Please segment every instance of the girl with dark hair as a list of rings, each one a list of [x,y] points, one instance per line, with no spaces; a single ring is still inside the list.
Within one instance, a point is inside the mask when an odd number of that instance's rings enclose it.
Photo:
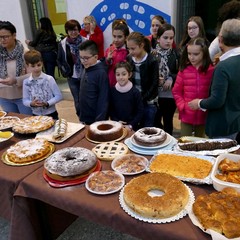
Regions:
[[[138,32],[132,32],[127,39],[127,46],[130,54],[127,58],[127,60],[131,65],[133,69],[133,73],[132,80],[133,84],[141,93],[144,106],[144,110],[143,119],[141,125],[144,127],[153,127],[154,125],[155,117],[157,110],[158,87],[159,75],[159,67],[157,59],[151,54],[151,45],[149,39],[142,34]]]
[[[52,23],[50,19],[46,17],[44,17],[39,20],[40,24],[40,28],[37,31],[33,40],[32,41],[28,40],[25,40],[26,44],[29,46],[34,48],[41,53],[43,61],[44,69],[46,73],[46,74],[51,75],[53,78],[54,76],[55,69],[56,65],[57,53],[57,48],[56,35],[53,29]]]
[[[26,51],[20,41],[16,39],[16,28],[11,22],[7,21],[1,21],[0,24],[0,105],[4,111],[9,112],[13,112],[32,115],[31,108],[24,106],[22,100],[22,86],[23,80],[29,76],[26,72],[25,64],[24,59],[24,52]]]
[[[80,90],[80,79],[83,68],[81,64],[79,53],[79,48],[81,43],[86,40],[80,34],[81,27],[78,21],[74,19],[71,19],[66,22],[64,27],[67,35],[63,40],[59,43],[58,50],[57,62],[60,70],[63,76],[67,78],[68,83],[72,96],[73,94],[74,103],[76,111],[77,116],[79,116],[80,112],[79,94]]]
[[[132,69],[131,65],[127,62],[118,62],[115,67],[115,73],[117,81],[116,85],[110,89],[110,95],[110,111],[109,109],[110,118],[115,121],[119,121],[131,130],[133,129],[134,131],[138,130],[142,118],[143,112],[143,107],[142,98],[140,92],[135,88],[130,80],[132,73]]]
[[[110,47],[106,49],[105,55],[106,63],[108,66],[108,74],[110,86],[111,87],[115,86],[116,82],[117,82],[116,79],[114,71],[115,67],[115,65],[119,62],[126,60],[127,54],[128,56],[128,51],[126,45],[126,40],[129,34],[129,28],[127,24],[124,22],[120,21],[117,23],[115,22],[112,29],[112,34],[113,42],[110,46]]]
[[[157,35],[158,42],[156,46],[155,52],[155,56],[156,56],[159,62],[159,73],[158,102],[158,110],[156,116],[156,126],[161,128],[171,135],[172,135],[173,131],[173,119],[174,113],[176,109],[176,105],[172,93],[172,88],[176,79],[176,76],[178,72],[179,57],[179,53],[176,49],[172,48],[173,43],[175,34],[175,28],[170,24],[166,23],[159,27]]]
[[[179,48],[181,52],[182,52],[185,47],[189,41],[189,40],[193,38],[200,37],[204,39],[206,45],[209,46],[210,44],[206,37],[206,35],[203,21],[201,17],[199,16],[193,16],[188,19],[184,33],[181,41],[179,45]]]
[[[181,58],[180,62],[179,71],[177,75],[176,81],[172,90],[173,95],[179,112],[179,118],[181,122],[181,136],[190,136],[205,137],[205,132],[206,112],[201,110],[193,110],[187,105],[190,101],[197,98],[201,99],[208,98],[211,81],[213,74],[214,68],[211,61],[209,54],[208,47],[206,44],[205,39],[201,38],[194,38],[189,41],[187,45],[184,49]]]

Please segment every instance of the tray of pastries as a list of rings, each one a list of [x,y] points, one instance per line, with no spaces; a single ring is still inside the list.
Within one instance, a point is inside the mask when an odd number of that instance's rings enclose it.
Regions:
[[[22,166],[32,164],[43,160],[49,156],[54,152],[55,148],[53,144],[44,139],[28,139],[19,142],[13,145],[3,153],[2,158],[2,160],[5,164],[13,166]]]
[[[152,172],[156,172],[167,173],[172,175],[184,181],[190,182],[198,184],[212,184],[211,175],[210,175],[216,158],[209,156],[199,156],[191,153],[175,152],[167,150],[161,150],[163,151],[158,151],[158,153],[154,155],[150,161],[148,166],[147,171]]]
[[[209,155],[216,156],[220,154],[233,152],[239,149],[240,145],[238,145],[237,141],[229,139],[221,138],[223,139],[205,139],[194,141],[188,141],[183,142],[183,140],[178,141],[178,143],[175,148],[177,151],[193,153],[199,155]],[[187,139],[187,137],[184,138]]]
[[[112,163],[111,164],[112,169],[123,174],[124,175],[133,175],[141,173],[145,171],[148,164],[148,159],[143,156],[135,154],[127,154],[125,155],[119,156],[113,159]]]
[[[31,116],[29,117],[23,118],[16,122],[12,128],[13,131],[20,134],[31,134],[40,132],[50,128],[54,125],[54,121],[52,117],[44,116]]]
[[[85,185],[88,191],[95,194],[102,195],[111,194],[117,192],[124,186],[125,182],[124,176],[121,173],[110,170],[106,170],[104,171],[100,171],[92,173],[88,178]]]
[[[222,154],[217,157],[217,158],[215,163],[213,167],[213,172],[212,170],[211,177],[213,182],[213,186],[216,190],[220,191],[224,189],[225,187],[229,187],[233,188],[237,191],[240,192],[240,155],[234,154]]]
[[[212,239],[217,240],[225,240],[229,239],[234,240],[240,240],[240,204],[240,194],[231,188],[225,188],[219,192],[214,192],[210,194],[200,195],[198,196],[193,204],[192,208],[189,212],[189,216],[194,225],[198,226],[201,230],[211,235]]]
[[[0,118],[0,130],[4,130],[11,129],[13,125],[17,124],[15,123],[21,120],[17,117],[13,116],[7,116],[5,117]]]

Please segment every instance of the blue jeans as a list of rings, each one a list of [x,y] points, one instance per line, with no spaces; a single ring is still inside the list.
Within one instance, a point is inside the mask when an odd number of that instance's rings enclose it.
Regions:
[[[153,127],[155,122],[155,117],[157,110],[157,106],[153,104],[149,105],[150,104],[145,104],[144,107],[144,111],[142,123],[142,127]]]
[[[55,69],[56,65],[57,53],[53,51],[48,51],[50,52],[41,52],[42,57],[43,61],[44,69],[46,74],[51,75],[53,77],[54,77]]]
[[[74,103],[76,111],[77,116],[80,116],[80,104],[79,100],[80,86],[80,78],[68,78],[67,81],[68,79],[68,84],[72,95],[74,100]]]
[[[10,99],[0,98],[0,105],[5,112],[12,112],[19,113],[23,114],[32,115],[32,111],[30,107],[27,107],[23,105],[22,98],[18,99]]]

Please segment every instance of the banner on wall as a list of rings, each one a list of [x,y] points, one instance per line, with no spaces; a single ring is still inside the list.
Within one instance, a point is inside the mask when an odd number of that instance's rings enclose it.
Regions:
[[[109,46],[111,42],[111,23],[116,19],[122,18],[126,19],[128,25],[132,31],[137,31],[142,33],[145,35],[149,35],[151,26],[151,20],[154,15],[161,15],[167,22],[171,23],[172,1],[160,0],[156,1],[156,0],[141,1],[133,0],[93,0],[89,1],[83,0],[66,0],[67,4],[67,13],[68,19],[76,19],[82,24],[84,17],[88,15],[93,15],[96,19],[99,26],[104,33],[105,48]]]

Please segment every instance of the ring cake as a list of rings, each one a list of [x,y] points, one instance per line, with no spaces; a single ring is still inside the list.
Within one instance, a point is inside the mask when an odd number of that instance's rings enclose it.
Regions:
[[[97,160],[95,154],[91,151],[85,148],[77,147],[69,147],[57,151],[45,160],[44,166],[46,175],[52,179],[62,181],[66,181],[80,178],[85,176],[93,172],[97,164]]]
[[[138,177],[131,180],[124,188],[123,197],[126,204],[130,208],[135,212],[139,214],[144,217],[159,218],[168,218],[176,215],[185,208],[189,200],[189,194],[188,190],[184,184],[178,179],[168,174],[162,173],[150,173]],[[151,196],[151,190],[156,190],[164,193],[163,195]]]
[[[119,138],[123,135],[123,126],[120,122],[108,120],[104,120],[106,121],[98,121],[90,125],[88,129],[88,138],[91,140],[99,142],[106,142],[115,140]]]
[[[28,134],[35,133],[48,129],[54,125],[54,121],[52,117],[46,116],[30,116],[32,117],[28,117],[24,118],[19,120],[21,121],[16,122],[12,129],[15,132],[22,134]]]
[[[35,160],[37,160],[45,156],[49,153],[50,149],[50,144],[47,140],[39,138],[35,139],[30,139],[21,141],[12,146],[6,151],[6,155],[9,161],[15,163],[24,163],[31,162]]]
[[[163,130],[159,128],[153,127],[145,127],[138,130],[138,131],[134,133],[133,138],[137,144],[144,146],[146,146],[151,147],[160,145],[166,140],[167,136],[166,132]]]

